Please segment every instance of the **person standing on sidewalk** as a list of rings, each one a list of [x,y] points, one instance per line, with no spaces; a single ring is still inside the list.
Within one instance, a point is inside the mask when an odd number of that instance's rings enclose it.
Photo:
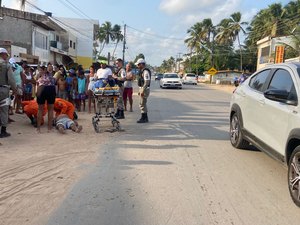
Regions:
[[[123,60],[119,58],[118,58],[115,63],[117,67],[117,71],[113,76],[113,77],[116,81],[116,82],[119,87],[119,93],[120,93],[119,97],[117,101],[117,111],[115,115],[116,119],[123,119],[125,118],[124,113],[124,103],[123,98],[124,86],[124,82],[126,78],[126,72],[124,68],[123,67]]]
[[[151,71],[147,68],[146,67],[146,63],[144,59],[143,58],[139,58],[135,64],[139,68],[140,72],[138,81],[139,91],[140,100],[139,104],[141,112],[141,118],[136,122],[139,123],[147,123],[148,121],[148,117],[147,100],[150,94],[150,93]]]
[[[11,135],[6,130],[8,123],[9,107],[10,103],[9,94],[10,88],[12,89],[15,94],[16,92],[16,84],[13,75],[12,67],[8,62],[8,53],[6,49],[4,48],[0,48],[0,123],[1,129],[0,138],[10,137],[9,136]]]
[[[124,107],[125,111],[127,111],[127,99],[129,100],[130,110],[128,111],[132,112],[133,110],[132,106],[133,104],[133,97],[132,99],[133,92],[133,88],[132,84],[133,76],[132,72],[131,63],[128,63],[126,66],[126,76],[124,84],[124,91],[123,95]]]

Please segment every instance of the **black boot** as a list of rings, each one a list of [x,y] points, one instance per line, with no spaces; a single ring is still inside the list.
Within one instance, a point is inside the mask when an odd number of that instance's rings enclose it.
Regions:
[[[145,118],[144,119],[146,123],[150,121],[148,121],[148,117],[147,113],[143,113],[145,114]]]
[[[117,111],[114,115],[114,117],[118,118],[117,117],[119,116],[120,112],[120,110],[118,108]]]
[[[124,110],[119,110],[119,113],[117,117],[116,115],[116,119],[125,119],[124,112]]]
[[[142,113],[140,120],[137,121],[137,123],[147,123],[148,121],[147,113]]]
[[[11,134],[6,132],[6,127],[2,126],[1,129],[0,138],[3,138],[11,136]]]

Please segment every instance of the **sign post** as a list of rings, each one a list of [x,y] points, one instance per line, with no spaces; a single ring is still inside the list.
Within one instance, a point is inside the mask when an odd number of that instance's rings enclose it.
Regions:
[[[214,76],[218,71],[213,67],[212,67],[206,72],[211,75],[210,78],[210,83],[212,83],[212,76]]]

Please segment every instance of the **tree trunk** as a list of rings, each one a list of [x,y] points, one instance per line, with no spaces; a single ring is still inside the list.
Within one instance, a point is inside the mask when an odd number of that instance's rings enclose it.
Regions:
[[[241,73],[243,70],[242,66],[243,64],[242,51],[239,37],[239,33],[237,36],[240,52],[240,69]]]

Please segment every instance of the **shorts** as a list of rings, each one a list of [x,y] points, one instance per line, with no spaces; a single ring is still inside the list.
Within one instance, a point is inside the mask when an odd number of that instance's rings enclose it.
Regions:
[[[57,129],[59,125],[63,126],[65,130],[66,129],[71,129],[69,128],[73,125],[71,124],[75,124],[74,121],[68,118],[64,117],[65,118],[62,118],[57,121],[56,122],[56,127]]]
[[[16,93],[18,96],[22,96],[23,94],[23,90],[21,86],[19,85],[17,85],[17,89]]]
[[[133,92],[133,88],[124,88],[123,97],[123,99],[127,99],[127,97],[130,99],[132,99]]]
[[[55,100],[56,94],[55,86],[51,85],[52,86],[39,86],[37,90],[36,97],[37,95],[37,102],[39,105],[44,104],[47,100],[47,104],[54,104]]]
[[[32,84],[26,84],[24,90],[26,94],[31,94],[32,92]]]
[[[77,99],[81,100],[85,100],[86,98],[86,97],[85,93],[80,93],[77,95]]]

